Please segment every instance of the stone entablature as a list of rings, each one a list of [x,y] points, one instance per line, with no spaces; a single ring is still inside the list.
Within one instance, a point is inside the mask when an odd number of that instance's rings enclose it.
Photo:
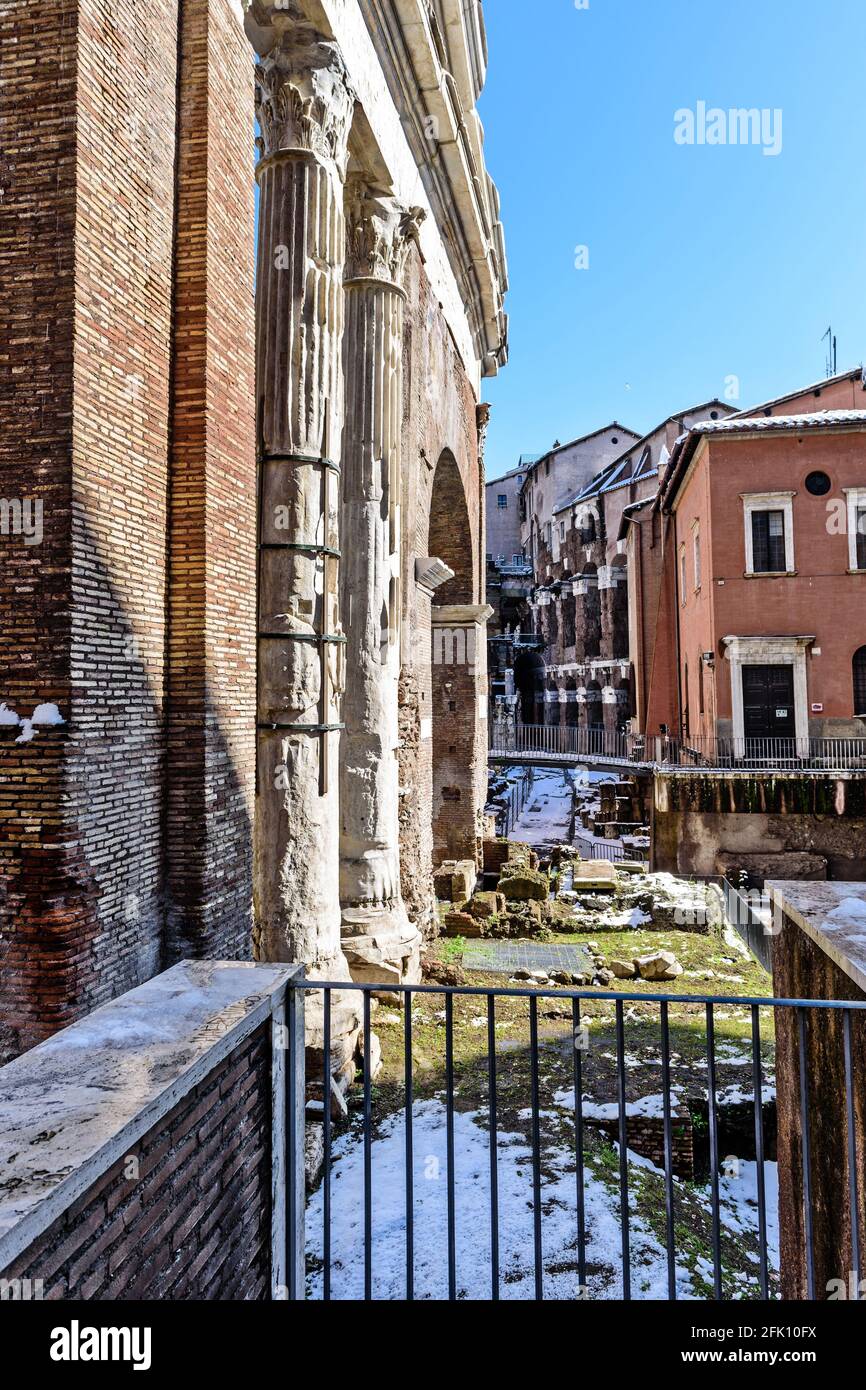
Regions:
[[[420,0],[372,0],[369,5],[346,4],[343,0],[321,0],[319,7],[335,39],[347,59],[378,167],[387,167],[393,192],[405,205],[423,207],[429,215],[419,237],[425,265],[476,391],[483,376],[494,375],[507,359],[507,317],[504,310],[507,270],[497,191],[484,165],[482,126],[474,108],[486,67],[480,6],[465,7],[456,0],[445,0],[446,25],[443,33],[430,6]],[[383,75],[392,100],[382,100]],[[453,229],[450,238],[441,237],[442,227]]]

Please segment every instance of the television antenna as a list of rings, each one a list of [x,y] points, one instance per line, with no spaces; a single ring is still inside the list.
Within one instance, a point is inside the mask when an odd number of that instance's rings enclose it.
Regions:
[[[825,333],[822,337],[822,342],[826,339],[828,343],[827,356],[825,362],[825,374],[828,379],[835,376],[837,372],[837,353],[836,338],[832,330],[832,325],[830,325]]]

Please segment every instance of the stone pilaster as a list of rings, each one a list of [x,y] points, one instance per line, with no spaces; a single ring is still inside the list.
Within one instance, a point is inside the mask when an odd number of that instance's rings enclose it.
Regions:
[[[261,130],[259,165],[260,217],[257,280],[257,396],[260,458],[258,720],[258,783],[254,866],[257,948],[261,959],[303,961],[311,972],[335,978],[348,969],[340,947],[338,757],[343,655],[338,596],[340,451],[343,408],[342,368],[344,224],[343,207],[348,135],[355,103],[339,49],[306,21],[294,0],[271,6],[256,0],[246,14],[246,29],[259,57],[256,73],[257,113]]]
[[[361,180],[353,177],[347,189],[347,258],[344,278],[346,322],[344,341],[346,408],[343,459],[342,527],[347,550],[341,569],[342,610],[347,639],[343,737],[341,751],[340,885],[343,947],[354,979],[385,982],[416,981],[420,976],[420,932],[408,919],[400,889],[399,839],[398,686],[400,667],[400,537],[403,293],[400,283],[411,240],[417,233],[420,211],[401,208],[393,199],[379,196]]]

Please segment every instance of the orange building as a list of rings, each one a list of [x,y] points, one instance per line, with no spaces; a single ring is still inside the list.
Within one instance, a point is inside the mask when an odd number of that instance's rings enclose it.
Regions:
[[[729,741],[729,751],[754,750],[760,740],[782,739],[804,750],[810,737],[863,737],[866,732],[866,408],[866,387],[860,369],[727,419],[700,422],[678,439],[655,500],[629,509],[621,523],[629,564],[630,644],[635,673],[636,729],[650,737],[667,732],[711,753],[714,739]]]

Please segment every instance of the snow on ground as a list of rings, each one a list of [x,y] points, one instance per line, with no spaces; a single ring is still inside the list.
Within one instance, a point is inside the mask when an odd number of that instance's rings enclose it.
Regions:
[[[625,1110],[627,1116],[632,1117],[638,1116],[660,1118],[664,1117],[664,1093],[645,1096],[636,1101],[626,1103]],[[619,1119],[619,1102],[601,1103],[583,1099],[582,1114],[585,1119],[592,1120],[607,1121]],[[554,1097],[557,1104],[574,1111],[574,1089],[557,1091]],[[671,1110],[674,1115],[682,1096],[682,1087],[671,1086]]]
[[[429,1299],[447,1299],[447,1163],[445,1106],[437,1099],[414,1102],[413,1111],[413,1184],[415,1297]],[[456,1282],[458,1298],[485,1300],[490,1297],[491,1279],[489,1133],[472,1113],[454,1113]],[[385,1119],[372,1142],[372,1292],[375,1299],[402,1299],[405,1295],[405,1123],[402,1111]],[[500,1253],[500,1296],[505,1299],[534,1299],[532,1167],[530,1149],[522,1134],[500,1132],[497,1143]],[[362,1134],[354,1127],[334,1143],[331,1191],[331,1294],[336,1299],[361,1299],[364,1292],[364,1155]],[[580,1296],[577,1273],[574,1154],[571,1148],[544,1138],[542,1160],[544,1298],[571,1300]],[[588,1282],[585,1298],[614,1300],[622,1297],[619,1194],[602,1180],[588,1154],[585,1169],[585,1194]],[[663,1246],[636,1211],[636,1196],[630,1191],[632,1297],[659,1300],[667,1297],[667,1259]],[[740,1164],[740,1177],[721,1179],[721,1219],[731,1231],[757,1230],[757,1214],[749,1202],[754,1192],[754,1165]],[[316,1269],[308,1278],[308,1296],[322,1297],[323,1190],[320,1184],[307,1206],[308,1253]],[[677,1262],[677,1292],[680,1299],[696,1297],[689,1271]],[[655,1169],[649,1161],[629,1153],[630,1169]],[[768,1204],[775,1214],[775,1190],[768,1163]],[[706,1206],[710,1189],[695,1189]],[[771,1243],[778,1243],[774,1214]]]
[[[510,839],[535,846],[568,843],[572,806],[572,787],[570,778],[558,770],[538,770],[534,776],[531,792],[520,816],[511,829]]]

